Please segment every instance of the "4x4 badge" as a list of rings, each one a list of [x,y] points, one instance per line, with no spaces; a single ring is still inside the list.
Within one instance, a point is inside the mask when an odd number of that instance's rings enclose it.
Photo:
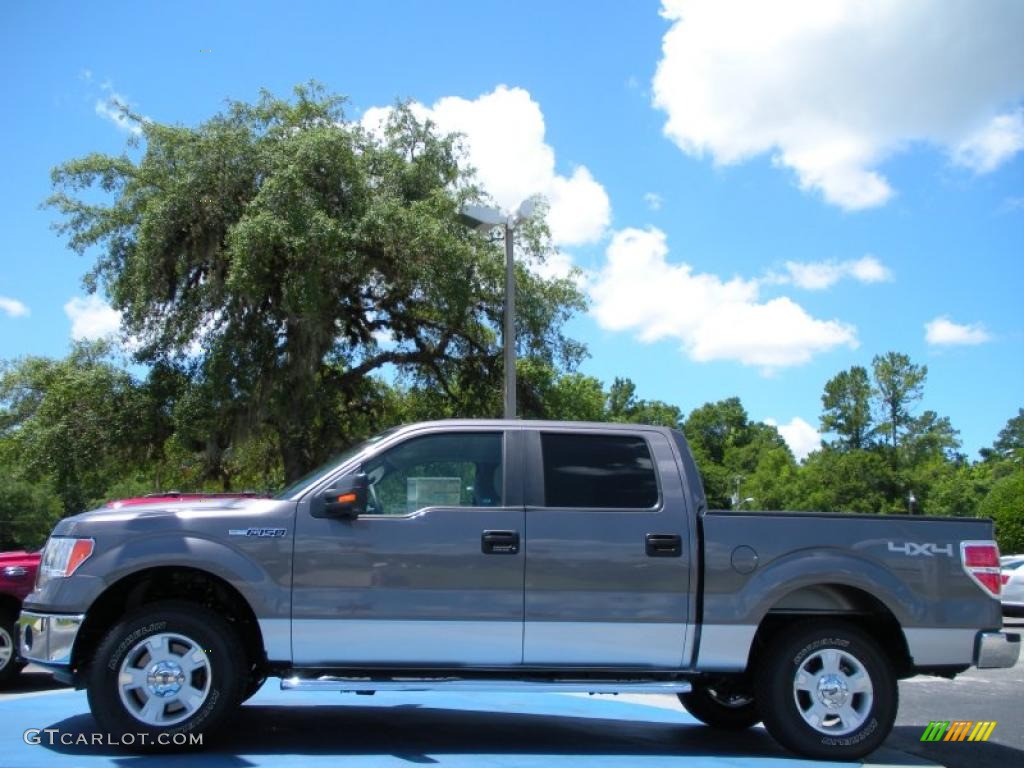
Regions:
[[[931,556],[942,554],[952,557],[954,553],[951,544],[940,545],[933,543],[922,543],[908,542],[901,544],[889,541],[888,544],[888,551],[903,554],[909,556],[916,556],[920,555]]]

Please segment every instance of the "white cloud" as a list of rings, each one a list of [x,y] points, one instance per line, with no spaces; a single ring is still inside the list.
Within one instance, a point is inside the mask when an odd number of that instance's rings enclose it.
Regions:
[[[774,419],[764,419],[765,423],[776,427],[798,461],[803,461],[809,453],[820,448],[821,442],[821,434],[812,426],[800,417],[793,417],[787,424],[780,424]]]
[[[956,163],[987,173],[1022,149],[1022,112],[1015,106],[1024,96],[1024,45],[1020,44],[1024,5],[1018,0],[946,0],[940,4],[911,0],[795,0],[781,3],[753,3],[736,0],[663,0],[662,15],[672,23],[663,40],[663,54],[653,81],[654,104],[668,115],[664,132],[688,154],[712,157],[717,164],[733,164],[769,152],[776,164],[795,171],[801,188],[819,190],[827,201],[852,211],[884,204],[895,192],[877,168],[890,156],[919,141],[945,148]]]
[[[121,109],[126,103],[118,94],[114,93],[107,99],[97,99],[95,103],[95,111],[97,115],[111,122],[119,129],[137,136],[142,134],[141,126],[127,117]]]
[[[609,224],[611,215],[610,203],[606,191],[585,166],[577,166],[569,176],[559,175],[555,169],[555,151],[545,140],[545,122],[539,105],[524,88],[499,87],[472,100],[455,97],[442,98],[429,107],[414,102],[411,108],[419,119],[430,118],[443,133],[464,133],[469,164],[476,168],[480,183],[500,207],[511,211],[526,199],[539,193],[549,200],[548,222],[555,245],[577,245],[600,240]],[[390,112],[390,107],[375,107],[367,110],[360,121],[370,131],[378,131]]]
[[[12,298],[0,296],[0,311],[12,318],[25,317],[30,316],[30,309],[22,302]]]
[[[856,329],[840,321],[815,319],[787,296],[760,301],[760,281],[735,278],[724,280],[717,275],[695,273],[689,264],[667,262],[668,249],[664,232],[654,228],[643,230],[629,228],[615,233],[607,249],[607,262],[591,279],[592,314],[603,329],[635,332],[641,341],[650,342],[666,338],[679,339],[687,356],[696,361],[729,360],[760,367],[764,372],[808,362],[814,354],[842,346],[857,347]]]
[[[891,271],[872,255],[867,255],[859,259],[840,262],[835,261],[815,262],[799,262],[789,261],[785,263],[786,274],[772,274],[764,281],[769,284],[793,284],[797,287],[807,290],[825,290],[845,278],[851,278],[863,283],[874,283],[892,280]]]
[[[121,316],[118,312],[96,295],[91,295],[86,297],[73,297],[64,306],[64,311],[72,323],[71,336],[74,340],[97,340],[116,335],[120,331]]]
[[[100,89],[105,95],[95,101],[94,108],[97,115],[111,122],[119,129],[139,137],[142,133],[142,127],[136,122],[127,117],[123,110],[129,105],[129,101],[119,93],[115,91],[112,84],[108,79],[100,85]],[[84,70],[89,75],[85,79],[90,82],[93,74],[88,70]]]
[[[1024,110],[1019,109],[1014,113],[997,116],[981,129],[967,138],[956,147],[953,157],[956,163],[969,168],[980,174],[990,172],[1024,148]]]
[[[656,193],[649,192],[644,194],[643,198],[645,203],[651,211],[658,211],[662,208],[663,202],[663,198]]]
[[[940,316],[925,324],[926,340],[929,345],[936,346],[965,345],[976,345],[991,341],[991,336],[981,323],[966,324],[959,324],[954,322],[947,316]]]

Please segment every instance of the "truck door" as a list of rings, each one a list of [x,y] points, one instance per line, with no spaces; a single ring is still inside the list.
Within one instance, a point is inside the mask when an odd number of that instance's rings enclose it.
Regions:
[[[687,628],[690,573],[690,548],[685,497],[674,455],[666,437],[658,431],[617,431],[541,429],[527,432],[524,665],[629,666],[675,668],[682,667]]]
[[[521,545],[523,522],[521,431],[500,429],[420,431],[366,459],[361,468],[369,479],[368,512],[354,520],[318,518],[299,505],[294,562],[292,644],[296,665],[348,666],[521,665],[522,658],[523,587],[524,561]]]

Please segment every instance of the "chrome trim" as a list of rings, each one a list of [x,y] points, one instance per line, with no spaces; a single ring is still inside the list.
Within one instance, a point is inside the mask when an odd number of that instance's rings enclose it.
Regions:
[[[70,665],[72,651],[77,634],[85,618],[84,614],[73,615],[63,614],[41,614],[22,610],[18,620],[18,647],[19,655],[26,660],[51,665]]]
[[[386,665],[397,664],[471,666],[508,666],[521,664],[523,649],[523,624],[521,620],[438,620],[340,619],[292,619],[291,630],[293,663],[300,666],[329,668],[341,665]]]
[[[1003,668],[1013,667],[1017,662],[1020,656],[1021,636],[1015,633],[993,632],[979,632],[977,636],[977,643],[975,653],[975,664],[980,669]]]
[[[696,668],[702,671],[743,671],[747,668],[751,645],[757,630],[757,625],[727,625],[707,624],[701,628]]]
[[[538,621],[526,621],[524,626],[523,663],[529,665],[563,664],[572,666],[589,665],[641,665],[653,667],[680,668],[683,664],[683,653],[687,625],[683,623],[634,622]]]
[[[278,618],[274,619],[258,619],[258,623],[262,636],[267,659],[273,661],[286,661],[291,663],[292,659],[291,636],[291,620],[287,618]]]
[[[445,691],[450,690],[474,692],[565,692],[608,693],[686,693],[692,690],[691,683],[680,681],[646,681],[600,682],[581,680],[558,680],[550,682],[539,681],[462,679],[450,678],[390,680],[375,680],[368,678],[351,678],[323,676],[315,679],[305,679],[297,677],[283,678],[280,685],[281,690],[350,692],[393,691]]]
[[[914,666],[969,665],[973,663],[977,629],[955,628],[904,628],[904,634]]]

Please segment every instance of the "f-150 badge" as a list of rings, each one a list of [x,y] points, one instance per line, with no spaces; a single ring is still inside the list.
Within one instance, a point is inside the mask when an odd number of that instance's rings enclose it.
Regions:
[[[228,533],[232,536],[261,537],[268,537],[273,538],[286,536],[287,528],[273,528],[251,527],[242,529],[229,529]]]

